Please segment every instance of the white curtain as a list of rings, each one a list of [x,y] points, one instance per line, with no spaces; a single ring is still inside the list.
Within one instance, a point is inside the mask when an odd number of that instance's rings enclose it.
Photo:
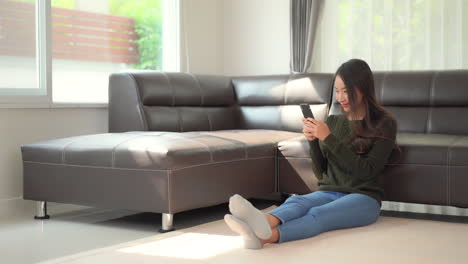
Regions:
[[[324,0],[290,0],[290,59],[290,71],[293,73],[302,73],[310,71],[312,57],[316,35],[321,4],[322,5]]]
[[[360,58],[366,60],[374,71],[423,70],[468,69],[468,0],[326,0],[322,9],[312,61],[312,72],[334,72],[341,63],[351,58]]]

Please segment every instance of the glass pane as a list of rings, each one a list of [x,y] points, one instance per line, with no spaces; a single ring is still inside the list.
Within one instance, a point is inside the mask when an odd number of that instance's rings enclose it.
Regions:
[[[0,83],[0,88],[38,88],[36,57],[36,29],[35,0],[28,1],[0,0],[0,70],[1,74]]]
[[[462,1],[462,52],[462,69],[468,69],[468,1]]]
[[[161,70],[162,60],[162,11],[161,0],[98,0],[63,0],[52,2],[53,68],[53,102],[76,102],[97,103],[108,102],[108,78],[111,73],[133,69],[140,69]]]

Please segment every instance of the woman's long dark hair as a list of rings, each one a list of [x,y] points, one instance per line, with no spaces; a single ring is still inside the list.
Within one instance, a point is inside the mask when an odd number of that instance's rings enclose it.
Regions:
[[[349,113],[346,113],[342,107],[342,113],[348,117],[353,117],[350,119],[358,119],[357,91],[358,88],[362,95],[362,102],[365,106],[365,115],[362,122],[353,122],[353,133],[348,139],[348,143],[352,144],[354,151],[358,154],[364,154],[368,152],[376,138],[383,138],[389,140],[396,140],[393,138],[384,137],[382,128],[385,120],[392,119],[396,125],[395,118],[377,102],[375,95],[375,91],[373,74],[369,66],[365,61],[358,59],[351,59],[341,65],[337,70],[335,76],[340,76],[344,83],[347,91],[350,109]]]

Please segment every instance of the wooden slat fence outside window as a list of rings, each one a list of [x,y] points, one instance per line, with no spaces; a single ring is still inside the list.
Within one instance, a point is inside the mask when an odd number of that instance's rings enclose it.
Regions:
[[[138,64],[139,58],[137,46],[134,42],[138,37],[134,30],[134,19],[120,16],[108,15],[61,8],[52,8],[53,58],[57,59],[134,64]],[[35,9],[34,4],[0,0],[0,56],[35,56]]]

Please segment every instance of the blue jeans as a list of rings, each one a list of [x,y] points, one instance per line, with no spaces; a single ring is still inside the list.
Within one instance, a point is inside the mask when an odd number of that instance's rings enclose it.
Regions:
[[[278,218],[282,222],[277,228],[279,232],[279,243],[311,237],[327,231],[368,225],[374,223],[378,218],[380,214],[380,204],[373,198],[364,194],[352,193],[351,194],[345,193],[326,191],[316,191],[309,194],[289,197],[280,207],[274,209],[268,213]]]

